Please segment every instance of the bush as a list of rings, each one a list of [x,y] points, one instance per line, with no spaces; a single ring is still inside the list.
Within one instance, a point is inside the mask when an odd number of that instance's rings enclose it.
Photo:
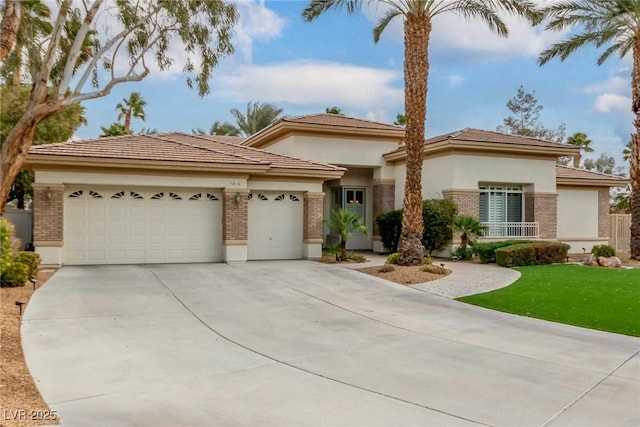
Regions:
[[[8,220],[4,218],[0,218],[0,271],[4,271],[7,266],[12,262],[14,256],[13,245],[14,227]]]
[[[520,266],[535,265],[535,250],[532,244],[528,243],[523,243],[500,248],[495,250],[496,261],[498,265],[506,267]]]
[[[9,263],[3,267],[0,282],[1,287],[11,287],[24,286],[29,276],[28,270],[29,268],[28,266],[22,263],[16,262]]]
[[[38,271],[41,261],[41,257],[38,253],[32,252],[23,251],[18,253],[15,258],[15,262],[18,262],[27,265],[29,277],[33,278],[37,277]]]
[[[393,265],[386,264],[384,265],[379,267],[378,272],[382,273],[386,273],[395,271],[395,269]]]
[[[447,244],[452,240],[452,234],[451,225],[458,209],[453,201],[445,199],[432,199],[423,201],[423,224],[424,228],[422,241],[423,245],[430,253],[443,250]],[[400,238],[402,226],[402,210],[396,210],[376,215],[376,221],[382,242],[387,251],[393,253],[397,252],[398,244]]]
[[[463,246],[457,246],[451,255],[455,258],[464,260],[468,260],[472,258],[474,253],[472,248],[469,247],[465,248],[461,247]]]
[[[507,240],[503,241],[484,243],[478,243],[474,244],[473,249],[474,254],[478,255],[482,263],[491,263],[496,262],[496,255],[495,251],[500,248],[501,248],[517,244],[531,243],[531,241],[521,240]]]
[[[391,253],[387,258],[385,262],[387,264],[397,264],[399,259],[400,255],[399,253]]]
[[[428,264],[430,265],[425,265],[422,267],[422,271],[425,272],[434,274],[439,275],[446,275],[450,272],[446,269],[438,265]]]
[[[500,265],[506,267],[534,265],[541,265],[555,263],[564,262],[570,246],[566,244],[554,242],[529,242],[500,248],[495,250],[496,258],[496,262]]]
[[[452,200],[446,199],[431,199],[423,201],[423,222],[424,226],[422,242],[424,247],[431,254],[435,251],[442,251],[452,239],[452,230],[451,225],[457,213],[457,206]]]
[[[602,245],[597,245],[592,247],[591,253],[596,257],[612,257],[616,255],[616,251],[613,247],[609,245],[604,244]]]
[[[377,215],[375,220],[378,226],[378,228],[384,248],[392,254],[397,252],[397,248],[400,237],[402,225],[402,210],[395,210]]]

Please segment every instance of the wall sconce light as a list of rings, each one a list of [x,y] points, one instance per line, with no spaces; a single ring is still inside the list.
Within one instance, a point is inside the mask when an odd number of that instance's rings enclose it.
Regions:
[[[242,195],[240,193],[236,193],[233,198],[233,201],[237,204],[239,204],[242,199]]]
[[[45,197],[49,202],[53,197],[53,190],[52,192],[51,188],[47,187],[47,189],[45,191]]]

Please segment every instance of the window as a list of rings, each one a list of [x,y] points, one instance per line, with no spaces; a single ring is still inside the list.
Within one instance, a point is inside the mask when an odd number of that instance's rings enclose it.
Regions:
[[[484,186],[480,186],[480,197],[479,216],[481,222],[522,222],[524,213],[522,188],[519,186],[501,186],[488,185]]]

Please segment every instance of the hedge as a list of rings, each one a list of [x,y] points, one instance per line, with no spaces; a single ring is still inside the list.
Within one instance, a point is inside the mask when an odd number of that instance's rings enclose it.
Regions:
[[[552,242],[528,242],[499,248],[495,250],[496,260],[497,264],[506,267],[534,265],[540,265],[565,262],[568,251],[570,246],[564,243]]]
[[[474,253],[478,255],[482,263],[492,263],[496,262],[496,256],[495,252],[497,249],[518,244],[531,243],[531,240],[505,240],[507,241],[502,241],[483,243],[477,243],[473,245],[473,249]]]
[[[423,201],[423,222],[424,228],[422,241],[423,245],[430,253],[442,250],[452,239],[452,235],[451,224],[457,212],[457,207],[453,201],[446,199],[432,199]],[[402,210],[395,210],[376,215],[376,221],[383,245],[389,253],[395,253],[397,250],[402,228]]]

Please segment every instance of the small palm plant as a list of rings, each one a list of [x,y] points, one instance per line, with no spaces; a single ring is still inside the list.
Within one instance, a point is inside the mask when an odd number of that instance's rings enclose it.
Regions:
[[[467,245],[470,243],[474,243],[477,238],[483,235],[485,227],[476,219],[474,217],[466,215],[459,215],[454,220],[452,227],[454,231],[460,233],[460,252],[463,258],[467,258]]]
[[[331,230],[339,233],[341,237],[340,246],[340,251],[338,261],[347,261],[347,254],[346,247],[347,241],[353,233],[367,233],[367,229],[361,216],[353,212],[342,209],[332,210],[331,218],[325,222],[331,229]]]

